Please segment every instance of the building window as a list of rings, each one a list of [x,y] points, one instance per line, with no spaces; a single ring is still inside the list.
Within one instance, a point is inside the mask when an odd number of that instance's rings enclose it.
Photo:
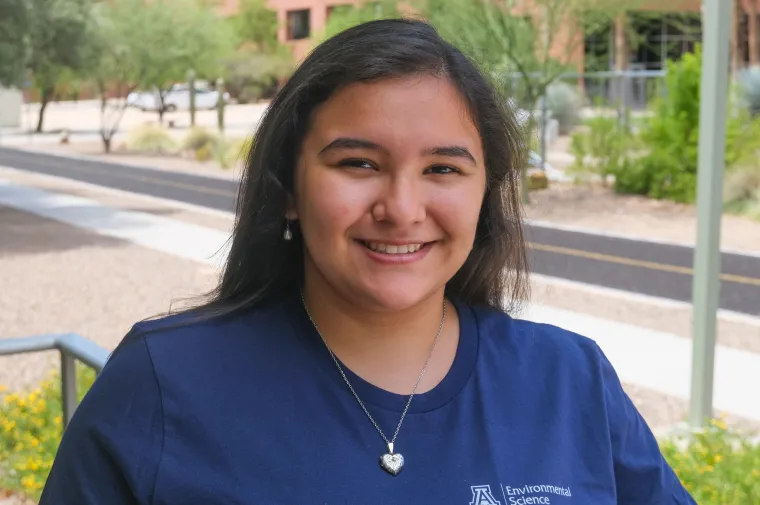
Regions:
[[[290,40],[295,40],[308,38],[310,35],[310,9],[303,9],[301,10],[287,11],[287,38]]]

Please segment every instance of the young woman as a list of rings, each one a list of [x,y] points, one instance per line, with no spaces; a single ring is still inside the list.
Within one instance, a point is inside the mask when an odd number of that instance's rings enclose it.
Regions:
[[[67,429],[41,501],[42,505],[201,504],[342,504],[531,505],[694,504],[659,451],[655,438],[623,390],[613,368],[593,341],[555,327],[513,319],[507,312],[526,298],[526,262],[518,194],[519,171],[523,162],[522,135],[502,100],[470,61],[423,22],[387,19],[355,27],[322,44],[304,61],[271,104],[257,132],[242,183],[231,250],[221,282],[207,302],[189,312],[137,324],[114,353]]]

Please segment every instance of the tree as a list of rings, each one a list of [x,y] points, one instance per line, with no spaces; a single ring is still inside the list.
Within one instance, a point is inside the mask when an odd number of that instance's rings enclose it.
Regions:
[[[422,0],[418,8],[444,37],[471,55],[492,78],[504,96],[514,99],[517,105],[531,112],[537,108],[539,99],[545,96],[547,90],[564,72],[571,70],[579,52],[583,49],[584,33],[593,32],[612,23],[632,7],[631,3],[618,0],[533,0],[528,3],[514,0]],[[535,116],[531,113],[524,131],[532,137],[537,123]],[[525,167],[523,173],[523,187],[527,187]],[[523,191],[524,203],[528,201],[527,191]],[[525,138],[526,144],[530,143],[530,138]]]
[[[400,13],[397,6],[397,2],[390,0],[380,0],[369,2],[360,2],[356,4],[342,5],[334,6],[327,21],[325,29],[319,38],[321,40],[325,40],[353,26],[373,20],[398,17]]]
[[[225,59],[234,51],[236,40],[229,23],[222,19],[213,8],[204,2],[193,0],[156,0],[142,4],[140,18],[143,23],[139,30],[140,40],[134,42],[132,50],[142,69],[140,85],[157,93],[159,121],[163,121],[163,115],[166,110],[165,99],[172,85],[177,82],[185,82],[188,70],[193,69],[199,77],[213,79],[222,74]]]
[[[278,46],[277,35],[278,24],[276,12],[266,6],[265,0],[241,0],[237,13],[230,20],[240,41],[252,45],[257,51],[268,53],[276,51]]]
[[[276,12],[267,7],[264,0],[241,0],[237,14],[229,18],[238,39],[239,44],[236,52],[224,61],[225,71],[225,83],[229,94],[243,104],[271,95],[285,78],[292,72],[293,66],[292,52],[289,48],[277,41],[278,24]]]
[[[96,56],[93,61],[97,63],[91,69],[89,76],[96,84],[100,97],[100,133],[105,153],[110,152],[112,140],[118,129],[127,107],[127,96],[143,82],[145,71],[138,56],[143,42],[144,30],[151,31],[151,19],[144,14],[142,0],[114,0],[108,3],[96,4],[93,11],[93,44]]]
[[[30,18],[28,34],[29,54],[26,66],[31,73],[33,86],[40,94],[40,109],[36,131],[41,132],[43,127],[44,113],[48,104],[55,99],[57,88],[64,82],[75,74],[83,71],[92,63],[93,49],[90,37],[92,32],[90,28],[91,0],[30,0]]]
[[[631,3],[618,0],[533,0],[529,8],[519,9],[517,0],[429,0],[422,10],[427,18],[438,28],[445,37],[469,53],[495,78],[504,91],[516,98],[521,106],[532,110],[551,84],[563,73],[572,69],[577,53],[583,49],[584,34],[610,25],[616,18],[632,8]]]
[[[22,81],[28,57],[28,39],[27,34],[29,29],[30,15],[27,0],[3,0],[0,4],[0,86],[10,87],[18,85]]]

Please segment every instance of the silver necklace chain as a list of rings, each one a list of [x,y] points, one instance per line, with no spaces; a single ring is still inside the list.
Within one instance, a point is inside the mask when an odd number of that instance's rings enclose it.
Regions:
[[[439,327],[429,354],[420,374],[410,395],[403,410],[401,417],[394,433],[393,437],[389,440],[369,412],[349,381],[345,373],[338,360],[321,333],[316,323],[313,319],[309,311],[302,292],[301,293],[301,298],[308,317],[315,329],[325,345],[341,375],[346,384],[366,415],[388,446],[392,454],[394,444],[413,398],[424,375],[437,344],[443,329],[446,315],[446,303],[445,298],[443,304],[443,313]]]

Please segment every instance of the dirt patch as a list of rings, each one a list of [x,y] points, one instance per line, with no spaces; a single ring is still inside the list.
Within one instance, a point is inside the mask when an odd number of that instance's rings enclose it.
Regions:
[[[526,215],[531,220],[588,229],[646,239],[680,243],[691,245],[696,243],[696,206],[646,198],[642,196],[617,194],[612,190],[593,183],[578,184],[553,182],[548,189],[531,193],[531,201],[526,207]],[[722,222],[721,245],[724,249],[760,254],[760,222],[733,215],[724,215]]]

